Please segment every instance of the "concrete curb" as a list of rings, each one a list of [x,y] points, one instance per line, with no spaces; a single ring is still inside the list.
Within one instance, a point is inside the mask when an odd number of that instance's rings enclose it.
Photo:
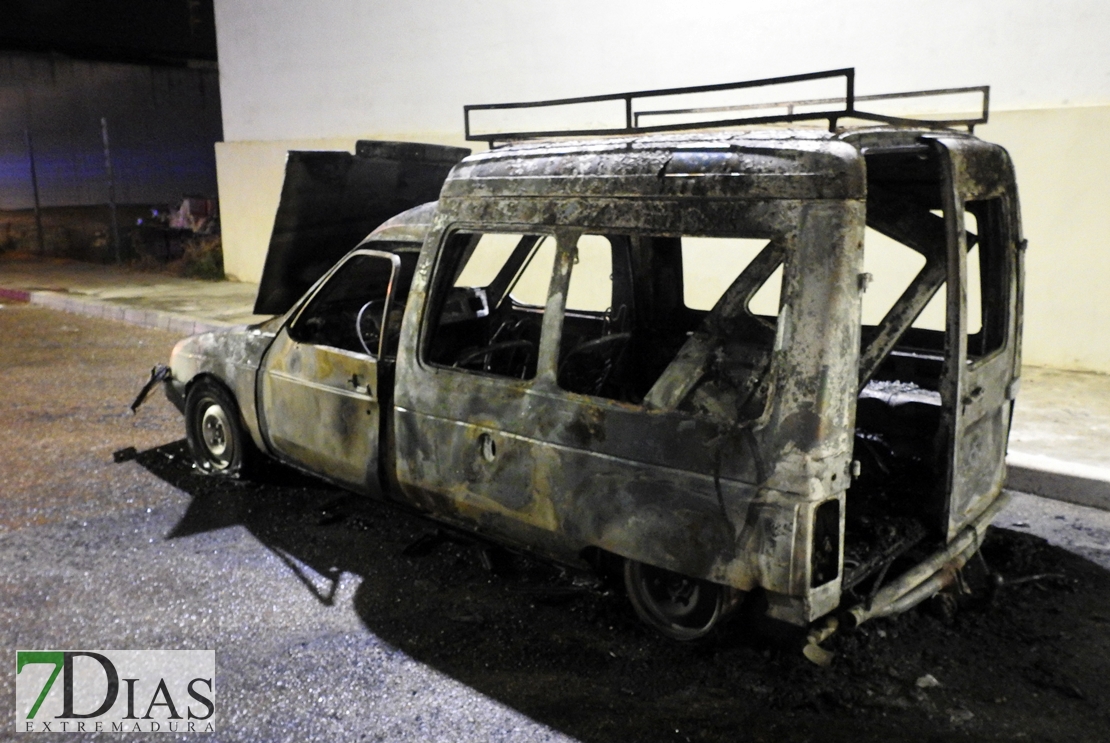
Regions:
[[[0,289],[0,296],[19,301],[22,293],[30,304],[66,312],[139,326],[164,330],[185,336],[230,327],[234,324],[216,320],[202,320],[189,316],[158,310],[124,306],[87,297],[48,291],[24,291]]]
[[[1110,470],[1098,467],[1071,462],[1041,455],[1012,452],[1007,455],[1007,488],[1084,506],[1110,511]]]

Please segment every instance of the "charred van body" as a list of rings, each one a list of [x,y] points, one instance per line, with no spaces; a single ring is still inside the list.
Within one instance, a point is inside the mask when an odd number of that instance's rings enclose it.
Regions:
[[[900,126],[853,129],[652,134],[519,143],[465,158],[446,177],[438,200],[388,220],[323,276],[291,309],[265,324],[187,338],[173,352],[170,392],[184,410],[191,445],[201,467],[217,472],[242,470],[261,452],[357,491],[413,507],[443,522],[563,563],[587,566],[601,554],[621,559],[629,595],[642,618],[673,638],[700,638],[753,590],[765,594],[770,615],[802,626],[841,607],[856,622],[906,609],[940,590],[972,554],[1001,503],[1007,435],[1020,367],[1022,239],[1014,172],[1005,150],[953,129]],[[866,322],[860,307],[871,277],[863,269],[867,228],[911,250],[919,267],[881,318]],[[940,302],[943,324],[930,328],[917,323],[929,302]]]

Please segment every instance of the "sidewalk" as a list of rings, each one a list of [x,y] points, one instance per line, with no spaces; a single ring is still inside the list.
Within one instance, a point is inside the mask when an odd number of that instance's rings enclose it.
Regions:
[[[1007,486],[1013,489],[1110,511],[1110,375],[1066,371],[1025,366],[1022,370],[1022,385],[1018,394],[1009,442]]]
[[[52,259],[40,260],[0,257],[0,301],[25,301],[54,309],[167,330],[186,335],[236,324],[256,322],[267,317],[252,314],[257,284],[201,281],[133,271],[126,268]],[[1025,366],[1009,441],[1009,488],[1082,505],[1110,510],[1110,376]]]
[[[23,259],[0,256],[0,300],[28,301],[36,305],[148,327],[161,328],[186,335],[232,325],[259,321],[269,317],[252,314],[258,286],[254,284],[220,281],[206,281],[133,271],[125,267],[85,263],[60,259]]]

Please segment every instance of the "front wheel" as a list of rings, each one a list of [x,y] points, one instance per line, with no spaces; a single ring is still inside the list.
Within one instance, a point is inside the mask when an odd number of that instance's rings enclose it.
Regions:
[[[698,640],[711,634],[738,603],[742,594],[727,586],[696,579],[626,558],[624,568],[624,582],[631,603],[640,619],[667,637],[681,641]]]
[[[239,411],[233,395],[218,383],[203,379],[193,385],[186,398],[185,410],[187,443],[198,468],[204,473],[231,476],[244,474],[253,458],[255,447],[240,422]]]

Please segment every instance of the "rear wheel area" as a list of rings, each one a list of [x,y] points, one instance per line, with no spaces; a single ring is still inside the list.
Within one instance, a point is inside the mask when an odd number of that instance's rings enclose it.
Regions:
[[[185,412],[187,444],[198,468],[204,473],[228,476],[238,476],[246,473],[256,457],[256,448],[240,422],[239,409],[232,394],[219,383],[206,379],[201,379],[194,384],[186,397]]]
[[[628,559],[624,562],[624,581],[629,600],[641,620],[667,637],[681,641],[699,640],[713,633],[738,604],[742,594],[729,587],[693,578]]]

